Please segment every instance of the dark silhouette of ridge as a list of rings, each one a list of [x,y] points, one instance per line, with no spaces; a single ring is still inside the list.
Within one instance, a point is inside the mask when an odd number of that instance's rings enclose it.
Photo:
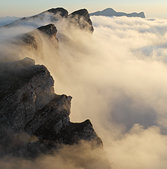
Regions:
[[[116,16],[118,17],[123,16],[132,17],[136,17],[145,18],[145,16],[144,12],[136,13],[137,12],[129,13],[130,14],[122,12],[118,12],[111,8],[108,8],[101,11],[99,11],[92,13],[89,14],[92,16],[107,16],[111,17]]]

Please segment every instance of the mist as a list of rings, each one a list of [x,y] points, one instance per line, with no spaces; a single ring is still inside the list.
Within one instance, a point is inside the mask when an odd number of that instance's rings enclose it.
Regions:
[[[1,168],[6,169],[18,169],[16,168],[25,169],[34,169],[38,168],[47,169],[62,169],[66,168],[73,169],[84,169],[84,168],[88,169],[92,169],[96,168],[101,169],[101,168],[110,169],[108,164],[108,160],[105,159],[105,155],[103,151],[99,149],[92,149],[88,143],[84,142],[83,142],[78,145],[68,146],[67,145],[63,147],[57,152],[53,154],[49,155],[44,155],[32,161],[30,160],[26,160],[22,158],[16,158],[6,157],[2,159],[0,159],[0,164]]]
[[[74,27],[68,27],[68,23],[64,20],[59,21],[55,23],[58,30],[58,45],[51,42],[43,34],[39,33],[40,39],[38,42],[40,46],[38,50],[29,50],[29,47],[20,48],[16,46],[11,49],[0,48],[4,52],[11,56],[11,53],[20,58],[29,57],[35,59],[37,64],[44,64],[48,68],[55,80],[55,90],[59,95],[64,93],[73,97],[72,103],[71,118],[72,121],[82,121],[89,118],[92,122],[96,131],[103,141],[104,145],[104,149],[111,166],[114,169],[121,169],[125,168],[132,169],[146,168],[149,169],[166,168],[167,152],[167,107],[166,103],[167,97],[167,48],[167,20],[157,19],[144,19],[138,18],[116,17],[111,18],[99,16],[91,17],[95,30],[93,34],[79,30]],[[73,164],[71,168],[79,168],[79,164]],[[65,156],[60,153],[61,161]],[[41,166],[41,159],[36,165]],[[45,157],[46,160],[53,157]],[[105,168],[100,166],[99,168]]]
[[[12,17],[6,16],[8,17],[0,17],[0,26],[3,26],[7,24],[11,23],[16,20],[20,18],[16,17]]]

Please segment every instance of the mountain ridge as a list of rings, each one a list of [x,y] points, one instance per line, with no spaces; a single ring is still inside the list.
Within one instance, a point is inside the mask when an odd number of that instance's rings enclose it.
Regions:
[[[36,65],[34,60],[29,58],[29,56],[21,61],[19,57],[16,61],[8,61],[0,62],[0,147],[5,147],[0,150],[0,157],[8,155],[16,157],[31,158],[36,158],[43,154],[48,154],[58,150],[60,145],[77,145],[82,141],[89,142],[93,147],[102,148],[103,143],[100,137],[96,133],[90,120],[88,119],[80,123],[71,122],[70,119],[72,97],[64,94],[59,95],[54,92],[54,80],[47,68],[43,65]],[[37,48],[40,42],[35,39],[39,37],[49,40],[53,46],[59,42],[57,39],[57,27],[51,23],[33,29],[33,30],[27,33],[22,33],[11,39],[11,43],[20,49],[29,46],[28,50],[34,50],[34,49],[40,53],[41,48]],[[53,8],[49,10],[49,12],[64,18],[69,19],[70,24],[77,24],[77,27],[84,31],[88,27],[88,31],[93,31],[92,23],[87,10],[83,9],[74,12],[69,15],[65,9]],[[22,143],[15,148],[15,139],[16,134],[18,138],[17,141]],[[43,15],[39,14],[29,18],[31,19],[38,17]],[[21,22],[29,19],[22,18],[18,21]],[[22,141],[22,135],[27,136]],[[10,144],[10,146],[6,148],[6,143]],[[31,142],[32,138],[34,142]]]
[[[1,53],[2,57],[0,61],[0,158],[8,157],[33,161],[39,159],[44,156],[52,156],[55,158],[59,156],[59,153],[63,148],[68,147],[71,149],[70,154],[70,158],[63,156],[67,162],[73,155],[76,158],[71,161],[77,164],[82,160],[83,162],[79,166],[87,169],[92,168],[96,165],[101,165],[105,169],[110,169],[110,164],[104,155],[97,157],[92,151],[96,150],[98,152],[104,154],[103,144],[102,140],[97,134],[90,120],[86,118],[81,122],[71,122],[70,118],[71,110],[71,103],[72,97],[64,94],[59,95],[55,93],[54,86],[54,80],[49,71],[44,64],[36,65],[34,60],[31,57],[38,60],[38,56],[42,61],[43,52],[45,43],[54,48],[53,52],[57,52],[61,40],[66,41],[65,33],[61,31],[62,27],[68,31],[78,31],[82,34],[93,33],[93,26],[87,9],[82,9],[74,12],[67,16],[68,11],[58,8],[53,8],[48,11],[50,12],[48,23],[43,23],[39,26],[35,21],[43,20],[46,14],[38,14],[29,18],[23,18],[6,27],[6,31],[11,29],[15,30],[15,25],[18,29],[22,24],[26,27],[26,23],[33,25],[32,29],[28,29],[28,31],[19,33],[3,42],[4,43],[12,46],[10,53],[11,54]],[[57,29],[57,24],[51,23],[57,19],[63,19],[60,21],[68,21]],[[62,39],[57,36],[57,33],[64,35]],[[83,156],[84,151],[86,151],[87,156]],[[87,164],[87,161],[92,161],[92,164]],[[19,56],[20,53],[26,55],[24,56]],[[18,52],[14,55],[16,48]],[[55,70],[57,65],[55,62]],[[75,147],[77,148],[77,152],[75,151]],[[88,165],[91,167],[83,167]]]
[[[115,16],[119,17],[117,16],[121,17],[119,16],[135,17],[145,18],[145,16],[144,12],[138,12],[140,13],[135,12],[131,13],[119,12],[116,11],[112,8],[108,8],[104,9],[104,10],[91,13],[90,12],[90,16],[107,16],[111,17]]]
[[[62,19],[65,19],[68,23],[69,21],[69,26],[72,25],[77,27],[88,31],[93,32],[94,28],[93,30],[92,20],[91,22],[90,17],[88,10],[84,8],[73,12],[69,14],[67,10],[63,8],[53,8],[49,9],[36,15],[35,15],[28,17],[24,17],[13,22],[9,24],[5,25],[5,27],[9,27],[8,28],[16,26],[27,26],[31,27],[36,28],[46,25],[50,24],[54,24],[58,21]]]

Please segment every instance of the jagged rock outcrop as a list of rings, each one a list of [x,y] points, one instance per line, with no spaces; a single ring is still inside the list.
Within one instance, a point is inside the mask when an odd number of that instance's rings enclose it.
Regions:
[[[8,120],[2,122],[2,118],[0,118],[0,124],[4,123],[3,126],[9,126],[16,131],[20,131],[24,128],[26,123],[34,117],[36,111],[40,109],[51,100],[54,98],[53,87],[53,83],[54,83],[53,79],[48,71],[44,66],[40,65],[34,66],[34,61],[27,58],[21,61],[10,63],[5,64],[1,64],[0,73],[0,112],[1,116]]]
[[[71,105],[71,101],[72,97],[64,95],[58,95],[54,93],[54,81],[46,67],[42,65],[36,65],[32,59],[26,58],[19,61],[4,63],[0,63],[0,149],[0,156],[8,155],[25,157],[32,158],[36,157],[42,153],[48,153],[53,151],[58,148],[62,144],[68,144],[70,145],[79,143],[81,140],[92,141],[97,145],[100,146],[102,145],[102,141],[96,134],[90,121],[86,120],[85,122],[79,123],[72,123],[69,118]]]
[[[68,11],[66,9],[62,8],[54,8],[47,10],[47,12],[52,13],[56,15],[60,15],[62,17],[67,17],[68,15]]]
[[[37,33],[38,30],[39,32],[44,34],[51,40],[56,41],[58,40],[56,34],[57,36],[57,29],[55,25],[54,24],[50,24],[48,25],[42,26],[31,32],[23,35],[18,38],[27,45],[33,47],[35,49],[37,49],[39,44],[38,40],[39,38],[38,36],[40,35],[38,34]]]
[[[68,17],[74,25],[76,25],[80,28],[85,30],[89,30],[89,31],[93,32],[94,30],[91,19],[90,18],[88,11],[86,9],[83,9],[76,11],[70,14]]]
[[[42,26],[38,28],[39,31],[45,34],[51,38],[53,38],[53,36],[56,40],[57,29],[54,24],[47,24],[49,25]]]
[[[117,12],[113,9],[112,8],[108,8],[101,11],[99,11],[89,14],[92,16],[107,16],[111,17],[116,16],[123,16],[132,17],[136,17],[145,18],[145,16],[144,12],[136,13],[136,12],[128,14],[128,13],[121,12]]]

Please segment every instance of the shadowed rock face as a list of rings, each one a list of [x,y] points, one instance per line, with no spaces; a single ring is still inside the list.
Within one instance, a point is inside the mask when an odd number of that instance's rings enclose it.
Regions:
[[[48,71],[44,66],[40,65],[35,66],[33,60],[27,58],[21,61],[6,64],[2,64],[0,68],[0,114],[6,119],[3,123],[3,125],[11,128],[17,131],[23,131],[25,124],[34,117],[36,111],[40,109],[51,100],[54,98],[53,87],[54,82]],[[0,118],[1,123],[2,125],[2,118]]]
[[[0,145],[1,149],[0,152],[0,156],[8,155],[17,156],[22,156],[30,158],[36,157],[42,153],[48,153],[58,148],[59,145],[64,144],[68,144],[70,145],[79,143],[81,140],[92,141],[97,145],[102,146],[102,141],[96,134],[90,121],[86,120],[85,122],[79,123],[72,123],[69,118],[71,105],[71,101],[72,97],[64,95],[58,95],[54,93],[54,81],[46,67],[42,65],[36,65],[32,59],[26,58],[23,60],[12,62],[4,63],[0,65]]]

